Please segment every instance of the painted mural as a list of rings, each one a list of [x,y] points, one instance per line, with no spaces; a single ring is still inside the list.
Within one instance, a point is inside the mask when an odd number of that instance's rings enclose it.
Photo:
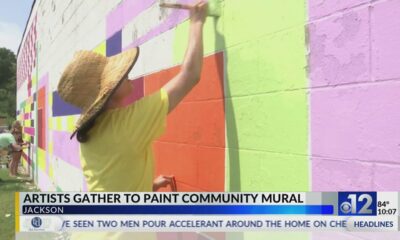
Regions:
[[[175,174],[179,191],[285,191],[400,190],[400,178],[400,117],[399,113],[400,71],[395,60],[400,54],[400,2],[396,0],[337,0],[333,1],[311,0],[252,0],[248,1],[221,0],[222,10],[220,18],[208,17],[204,30],[205,54],[201,81],[168,118],[167,131],[154,145],[156,157],[156,174]],[[179,71],[186,47],[188,34],[188,13],[181,10],[160,9],[156,0],[60,1],[36,0],[18,54],[17,93],[18,119],[24,123],[25,139],[33,144],[23,154],[24,164],[42,190],[72,191],[87,191],[86,183],[81,171],[78,141],[68,139],[80,114],[79,110],[61,100],[56,90],[58,81],[64,68],[78,49],[93,50],[108,57],[139,45],[141,54],[129,77],[134,87],[131,97],[125,101],[129,104],[160,88]],[[224,234],[215,234],[214,239],[224,239]],[[281,239],[280,234],[273,234],[271,239]],[[249,239],[258,239],[256,235],[248,234]],[[315,238],[328,239],[323,233]],[[308,239],[309,234],[303,234],[300,238]],[[181,0],[180,3],[192,3],[188,0]]]

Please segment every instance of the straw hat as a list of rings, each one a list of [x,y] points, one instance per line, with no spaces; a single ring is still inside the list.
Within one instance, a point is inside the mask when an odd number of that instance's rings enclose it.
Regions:
[[[73,59],[65,69],[58,84],[58,93],[63,100],[81,109],[81,115],[75,126],[75,130],[71,136],[72,139],[75,133],[96,117],[103,108],[112,94],[120,84],[126,77],[135,64],[139,54],[139,48],[134,48],[111,57],[106,57],[100,54],[90,51],[79,51],[75,53]]]

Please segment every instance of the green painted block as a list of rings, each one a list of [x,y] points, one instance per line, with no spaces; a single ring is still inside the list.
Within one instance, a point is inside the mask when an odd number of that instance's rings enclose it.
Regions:
[[[20,109],[19,107],[20,110],[24,110],[26,103],[26,101],[24,101],[20,103]]]
[[[308,154],[308,108],[307,106],[308,98],[306,90],[299,90],[297,91],[291,91],[274,93],[243,97],[231,98],[226,99],[227,143],[227,147],[232,148],[248,149],[266,151],[300,154]]]
[[[309,166],[308,159],[308,122],[307,93],[304,89],[296,91],[289,91],[243,97],[229,98],[225,99],[226,121],[226,165],[226,190],[231,191],[270,190],[283,191],[292,187],[292,190],[302,191],[308,189],[308,170]],[[271,162],[276,157],[267,157],[265,152],[290,154],[287,162]],[[293,180],[281,178],[292,169],[299,173]],[[261,171],[263,163],[270,167]],[[253,152],[246,153],[246,150],[256,150]],[[261,173],[255,178],[255,172]],[[247,174],[239,174],[244,170]],[[290,161],[290,157],[297,160]],[[271,175],[262,175],[269,172]],[[273,185],[264,185],[268,182]]]
[[[274,153],[248,150],[238,150],[237,152],[240,162],[240,168],[236,175],[241,180],[240,189],[242,191],[264,192],[281,191],[309,191],[309,181],[308,177],[309,171],[309,164],[307,156]]]
[[[226,40],[226,44],[228,47],[248,41],[259,38],[262,36],[298,26],[304,26],[306,19],[306,3],[302,0],[298,1],[288,0],[253,0],[249,1],[225,1],[223,7],[224,19],[224,29]]]
[[[187,46],[188,42],[189,30],[189,21],[185,21],[179,25],[175,28],[175,32],[173,44],[173,64],[177,65],[182,63]]]
[[[203,35],[204,55],[210,55],[216,52],[222,51],[225,47],[224,43],[220,40],[223,38],[223,16],[218,18],[212,17],[208,17],[204,26]],[[190,21],[186,21],[179,25],[178,25],[175,31],[174,42],[174,59],[173,57],[174,64],[181,64],[185,53],[188,42],[189,31],[189,27]]]
[[[249,95],[270,92],[306,88],[308,83],[306,69],[307,64],[304,43],[305,39],[304,28],[297,28],[292,30],[259,39],[255,39],[246,43],[228,49],[226,53],[225,61],[227,73],[226,76],[227,81],[226,96],[236,96]]]

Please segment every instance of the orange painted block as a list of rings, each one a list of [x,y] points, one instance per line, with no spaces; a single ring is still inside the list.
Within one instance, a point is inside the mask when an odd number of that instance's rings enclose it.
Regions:
[[[209,191],[224,191],[224,183],[225,177],[224,170],[225,148],[218,148],[172,143],[157,141],[154,146],[156,159],[157,159],[155,176],[161,175],[174,175],[178,182],[193,186],[197,186],[202,189]]]
[[[38,102],[38,109],[45,108],[45,98],[46,94],[45,87],[42,87],[38,92],[38,96],[37,94],[38,98],[37,100]]]
[[[187,102],[196,101],[218,99],[223,99],[224,95],[224,91],[223,84],[224,75],[223,54],[218,52],[217,54],[206,57],[203,62],[203,67],[201,75],[201,79],[199,83],[183,100],[183,102]],[[158,90],[179,73],[180,66],[174,67],[174,68],[163,70],[145,77],[145,94],[147,95],[154,92]]]
[[[224,95],[224,90],[223,83],[224,75],[223,54],[219,53],[214,55],[206,57],[203,63],[203,67],[201,75],[201,79],[199,83],[188,95],[183,101],[185,102],[218,99],[223,99]]]
[[[208,191],[224,191],[225,173],[224,175],[225,169],[225,148],[215,148],[205,147],[197,152],[198,164],[198,187],[204,189]]]
[[[196,146],[178,144],[172,143],[156,142],[154,145],[155,158],[157,159],[155,176],[162,175],[174,175],[177,181],[183,182],[194,186],[198,184],[198,163],[197,165],[198,159],[196,156]]]
[[[223,100],[219,100],[215,101],[195,102],[185,103],[181,103],[173,112],[169,114],[167,121],[167,129],[160,139],[161,141],[200,145],[206,146],[225,147],[225,123],[224,105]]]
[[[177,182],[177,188],[178,192],[206,192],[206,190],[202,189],[189,185],[185,184],[186,183],[182,183],[178,181]]]
[[[204,58],[203,69],[200,82],[185,98],[172,113],[168,116],[166,133],[154,144],[156,163],[155,176],[162,174],[165,175],[174,175],[177,181],[178,191],[224,191],[225,171],[225,123],[223,79],[224,79],[224,73],[223,53],[219,53],[214,55]],[[180,66],[176,66],[144,77],[144,90],[146,96],[158,90],[167,82],[179,73]]]

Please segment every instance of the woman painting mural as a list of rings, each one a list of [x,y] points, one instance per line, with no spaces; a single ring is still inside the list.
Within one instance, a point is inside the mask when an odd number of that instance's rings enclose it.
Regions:
[[[203,26],[206,17],[207,5],[206,1],[200,1],[191,8],[189,41],[181,71],[158,91],[127,106],[121,107],[124,99],[132,93],[132,86],[128,80],[128,74],[134,66],[139,54],[139,48],[131,49],[114,56],[108,58],[90,51],[80,51],[76,53],[73,60],[65,69],[58,85],[58,92],[62,99],[69,103],[78,107],[83,111],[76,125],[76,131],[72,134],[71,139],[75,134],[80,144],[82,169],[88,184],[89,191],[114,191],[118,192],[127,191],[153,191],[153,183],[154,162],[152,148],[152,142],[163,133],[166,123],[166,117],[190,91],[199,82],[202,65],[203,53],[203,41],[202,36]],[[168,182],[168,177],[156,182],[154,191]]]

